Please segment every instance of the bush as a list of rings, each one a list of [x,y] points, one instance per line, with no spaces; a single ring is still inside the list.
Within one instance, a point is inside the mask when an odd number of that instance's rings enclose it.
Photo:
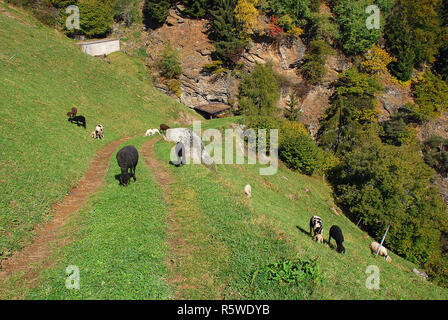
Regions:
[[[376,44],[371,46],[371,47],[364,56],[364,60],[362,62],[360,66],[363,71],[371,74],[386,73],[388,72],[387,66],[392,62],[396,61],[396,58],[390,56],[386,51],[382,49]]]
[[[137,6],[136,0],[116,0],[113,7],[114,20],[118,22],[123,21],[128,27],[140,20],[139,12]]]
[[[158,62],[160,70],[162,76],[168,79],[172,79],[176,78],[182,74],[182,69],[181,64],[180,53],[178,49],[173,49],[170,42],[168,42],[162,52]]]
[[[303,126],[297,122],[293,122],[285,121],[280,130],[279,149],[279,157],[290,169],[299,171],[304,174],[311,175],[316,171],[320,170],[323,160],[323,156],[322,152]]]
[[[168,86],[169,90],[175,94],[176,94],[177,97],[180,97],[182,93],[181,84],[181,82],[177,79],[170,79],[168,82]]]

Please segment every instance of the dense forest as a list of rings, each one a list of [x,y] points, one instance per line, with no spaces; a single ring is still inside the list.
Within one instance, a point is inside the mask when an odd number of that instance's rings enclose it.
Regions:
[[[232,112],[244,116],[245,124],[252,128],[280,128],[279,156],[287,166],[304,174],[324,174],[333,187],[335,199],[346,215],[376,239],[381,237],[390,222],[391,227],[385,243],[392,251],[411,261],[423,265],[435,283],[448,287],[448,258],[442,249],[441,238],[448,233],[447,207],[432,182],[436,172],[446,178],[448,167],[448,140],[441,137],[432,137],[424,142],[416,138],[416,127],[439,116],[448,109],[448,0],[277,0],[145,0],[142,8],[137,0],[49,0],[45,1],[11,0],[7,2],[29,7],[42,22],[60,28],[69,36],[103,37],[110,33],[113,21],[127,24],[142,23],[148,28],[155,29],[164,24],[171,8],[181,4],[185,15],[192,19],[207,19],[209,23],[209,38],[215,49],[212,55],[214,62],[207,68],[216,73],[231,70],[239,73],[238,103]],[[353,66],[339,75],[330,104],[320,122],[318,135],[314,140],[300,121],[300,106],[297,94],[291,94],[287,107],[279,114],[277,106],[284,79],[268,64],[257,64],[253,70],[241,70],[237,59],[256,37],[275,41],[283,37],[300,37],[307,46],[306,57],[295,67],[311,86],[319,84],[326,72],[325,62],[331,50],[340,50],[354,61]],[[377,97],[384,89],[382,83],[385,78],[391,79],[401,86],[410,86],[414,103],[406,103],[386,121],[380,121]],[[175,48],[167,47],[161,59],[162,70],[167,78],[175,79],[179,74],[179,60]],[[73,4],[80,7],[80,30],[65,30],[66,7]],[[374,4],[380,9],[380,25],[379,29],[366,27],[366,8]],[[267,27],[261,27],[259,23],[261,15],[268,22]],[[323,4],[331,10],[331,15],[320,10]]]

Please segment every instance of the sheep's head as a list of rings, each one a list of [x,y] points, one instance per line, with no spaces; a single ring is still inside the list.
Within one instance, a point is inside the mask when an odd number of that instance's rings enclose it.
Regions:
[[[343,245],[341,243],[341,245],[337,247],[336,251],[339,253],[345,253],[345,249]]]
[[[128,185],[130,181],[130,177],[129,173],[125,172],[126,173],[121,173],[119,180],[121,185],[126,186]]]

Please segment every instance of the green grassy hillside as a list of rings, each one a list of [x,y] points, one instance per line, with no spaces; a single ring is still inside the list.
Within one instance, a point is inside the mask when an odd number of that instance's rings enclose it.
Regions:
[[[448,299],[448,291],[418,277],[411,271],[416,266],[391,253],[393,261],[390,265],[382,258],[374,258],[369,249],[372,239],[343,216],[334,214],[330,187],[319,177],[307,177],[291,171],[282,165],[275,176],[259,176],[260,165],[217,165],[215,171],[200,165],[168,166],[169,152],[173,145],[159,138],[153,147],[153,159],[144,158],[142,149],[150,138],[140,136],[131,139],[122,145],[136,145],[141,155],[137,169],[138,180],[125,188],[118,186],[115,153],[108,159],[109,167],[105,177],[105,186],[92,195],[87,203],[69,222],[61,232],[66,240],[52,252],[52,265],[35,266],[38,280],[29,285],[17,274],[0,282],[0,298],[63,299],[411,299]],[[0,193],[0,248],[3,258],[18,250],[32,239],[32,226],[51,218],[50,204],[60,200],[87,170],[97,151],[110,141],[138,134],[161,123],[177,124],[182,111],[192,117],[188,110],[153,89],[139,62],[120,53],[109,56],[111,64],[82,54],[72,41],[37,23],[27,15],[11,8],[15,20],[0,14],[0,41],[9,45],[0,47],[0,93],[1,138],[0,176],[3,184]],[[320,215],[324,221],[324,239],[328,239],[329,226],[338,224],[344,231],[346,254],[339,254],[326,243],[318,244],[306,234],[311,215]],[[294,278],[297,282],[280,281],[274,276],[286,278],[281,272],[273,272],[275,262],[315,261],[317,267],[310,271],[315,278]],[[77,265],[80,270],[81,290],[68,290],[65,286],[67,265]],[[380,272],[380,290],[366,289],[366,267],[376,265]],[[74,105],[87,119],[87,130],[68,123],[65,115]],[[204,122],[203,128],[225,128],[238,119],[228,118]],[[92,140],[89,135],[97,123],[105,125],[105,141]],[[252,199],[246,198],[242,190],[247,183],[252,184]],[[152,161],[154,166],[148,166],[145,160]]]
[[[156,127],[163,122],[170,124],[182,112],[190,114],[190,110],[155,90],[145,76],[143,67],[121,53],[113,54],[110,64],[82,53],[73,42],[62,35],[40,24],[26,14],[1,3],[13,18],[0,13],[0,65],[0,115],[1,147],[0,172],[2,187],[0,191],[0,259],[8,256],[28,242],[34,225],[48,218],[50,205],[63,197],[88,168],[96,150],[113,140],[142,133],[148,128]],[[78,114],[86,117],[87,129],[68,123],[66,113],[73,107],[78,107]],[[99,122],[105,127],[105,141],[92,140],[90,134]]]

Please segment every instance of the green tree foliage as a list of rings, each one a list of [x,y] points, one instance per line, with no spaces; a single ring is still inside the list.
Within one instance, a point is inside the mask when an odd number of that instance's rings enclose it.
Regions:
[[[429,70],[427,70],[424,75],[422,79],[413,84],[412,89],[414,100],[418,107],[418,112],[425,115],[429,117],[434,117],[440,114],[441,111],[448,109],[448,84],[442,80],[440,76],[435,75]]]
[[[169,41],[168,41],[161,54],[158,62],[160,70],[160,74],[164,77],[168,79],[174,79],[181,75],[182,71],[180,53],[178,49],[174,49]]]
[[[172,0],[145,0],[143,8],[143,17],[145,25],[150,28],[154,28],[162,25],[165,21],[169,13],[169,10],[172,4]]]
[[[412,31],[412,46],[415,55],[414,66],[418,67],[425,62],[433,62],[435,54],[436,54],[439,46],[438,37],[440,30],[440,18],[437,11],[439,2],[441,0],[407,0],[402,2],[402,7],[405,12]]]
[[[333,10],[333,11],[337,16],[336,21],[340,28],[340,33],[337,37],[337,40],[341,41],[344,52],[349,55],[356,55],[362,53],[372,46],[371,45],[377,42],[382,30],[373,28],[369,30],[366,26],[366,20],[368,16],[365,12],[366,8],[373,3],[371,0],[360,0],[356,1],[350,0],[338,0]]]
[[[436,59],[433,66],[433,70],[437,73],[446,81],[448,81],[448,0],[441,0],[441,4],[440,6],[439,13],[442,24],[442,29],[439,40],[441,44],[438,54],[436,55]]]
[[[374,132],[363,137],[359,145],[344,156],[342,163],[331,179],[336,186],[335,190],[337,202],[341,205],[353,220],[358,220],[362,217],[363,227],[373,237],[380,240],[389,222],[391,226],[385,245],[396,253],[414,262],[425,263],[433,256],[440,255],[440,247],[439,243],[441,231],[447,229],[445,206],[437,190],[429,186],[434,171],[423,163],[416,146],[397,147],[382,144]]]
[[[78,4],[80,15],[80,24],[81,32],[88,37],[105,37],[110,31],[113,20],[113,16],[112,9],[108,1],[82,0],[78,0]]]
[[[215,2],[215,0],[185,0],[183,1],[182,1],[185,7],[184,12],[194,18],[201,18],[206,16],[207,12],[211,9]]]
[[[136,0],[115,0],[113,7],[113,13],[115,21],[123,21],[126,26],[130,26],[136,22],[140,19],[139,12],[137,8],[137,4],[138,4]]]
[[[55,7],[56,8],[60,9],[64,9],[71,5],[76,5],[78,1],[79,0],[49,0],[49,3]]]
[[[289,98],[286,102],[285,115],[286,119],[290,120],[291,121],[299,121],[300,117],[300,112],[299,101],[296,93],[294,92],[290,94]]]
[[[319,84],[327,72],[325,65],[327,58],[328,54],[331,52],[331,48],[322,40],[313,40],[310,44],[309,50],[304,58],[304,62],[300,70],[305,79],[310,83],[314,85]]]
[[[448,177],[448,139],[443,138],[439,136],[433,136],[424,142],[422,150],[424,155],[424,159],[426,163],[444,177]]]
[[[308,22],[308,20],[311,16],[310,6],[311,2],[310,0],[267,0],[262,7],[264,11],[265,10],[278,17],[287,16],[291,18],[293,24],[297,26],[305,26]],[[316,2],[315,0],[312,1]]]
[[[280,97],[279,84],[279,76],[274,72],[272,63],[256,64],[254,68],[243,76],[238,89],[239,109],[245,114],[249,116],[275,116],[277,113],[277,105]]]
[[[242,30],[242,26],[236,18],[234,12],[236,4],[236,0],[218,0],[217,9],[210,13],[211,16],[209,24],[209,32],[211,40],[215,47],[214,59],[223,61],[226,66],[234,66],[240,53],[246,44],[240,39],[239,35]]]
[[[331,150],[337,153],[344,153],[357,143],[358,136],[362,133],[364,125],[377,122],[378,109],[375,95],[383,89],[375,78],[363,73],[359,73],[355,68],[351,68],[340,75],[336,90],[330,106],[326,111],[324,115],[319,133],[319,143],[327,150]]]
[[[381,131],[380,136],[383,142],[391,145],[400,146],[412,142],[415,137],[414,133],[406,123],[402,113],[396,113],[388,120],[381,123]]]
[[[413,70],[415,55],[412,45],[412,34],[406,13],[399,4],[398,4],[388,18],[385,27],[385,32],[386,44],[392,56],[394,56],[397,60],[389,64],[388,68],[392,74],[400,80],[405,81],[409,80],[411,78]]]
[[[310,136],[302,124],[295,122],[285,121],[280,129],[279,152],[279,156],[284,163],[292,170],[297,170],[306,175],[311,175],[322,167],[323,159],[323,152],[321,150]]]

